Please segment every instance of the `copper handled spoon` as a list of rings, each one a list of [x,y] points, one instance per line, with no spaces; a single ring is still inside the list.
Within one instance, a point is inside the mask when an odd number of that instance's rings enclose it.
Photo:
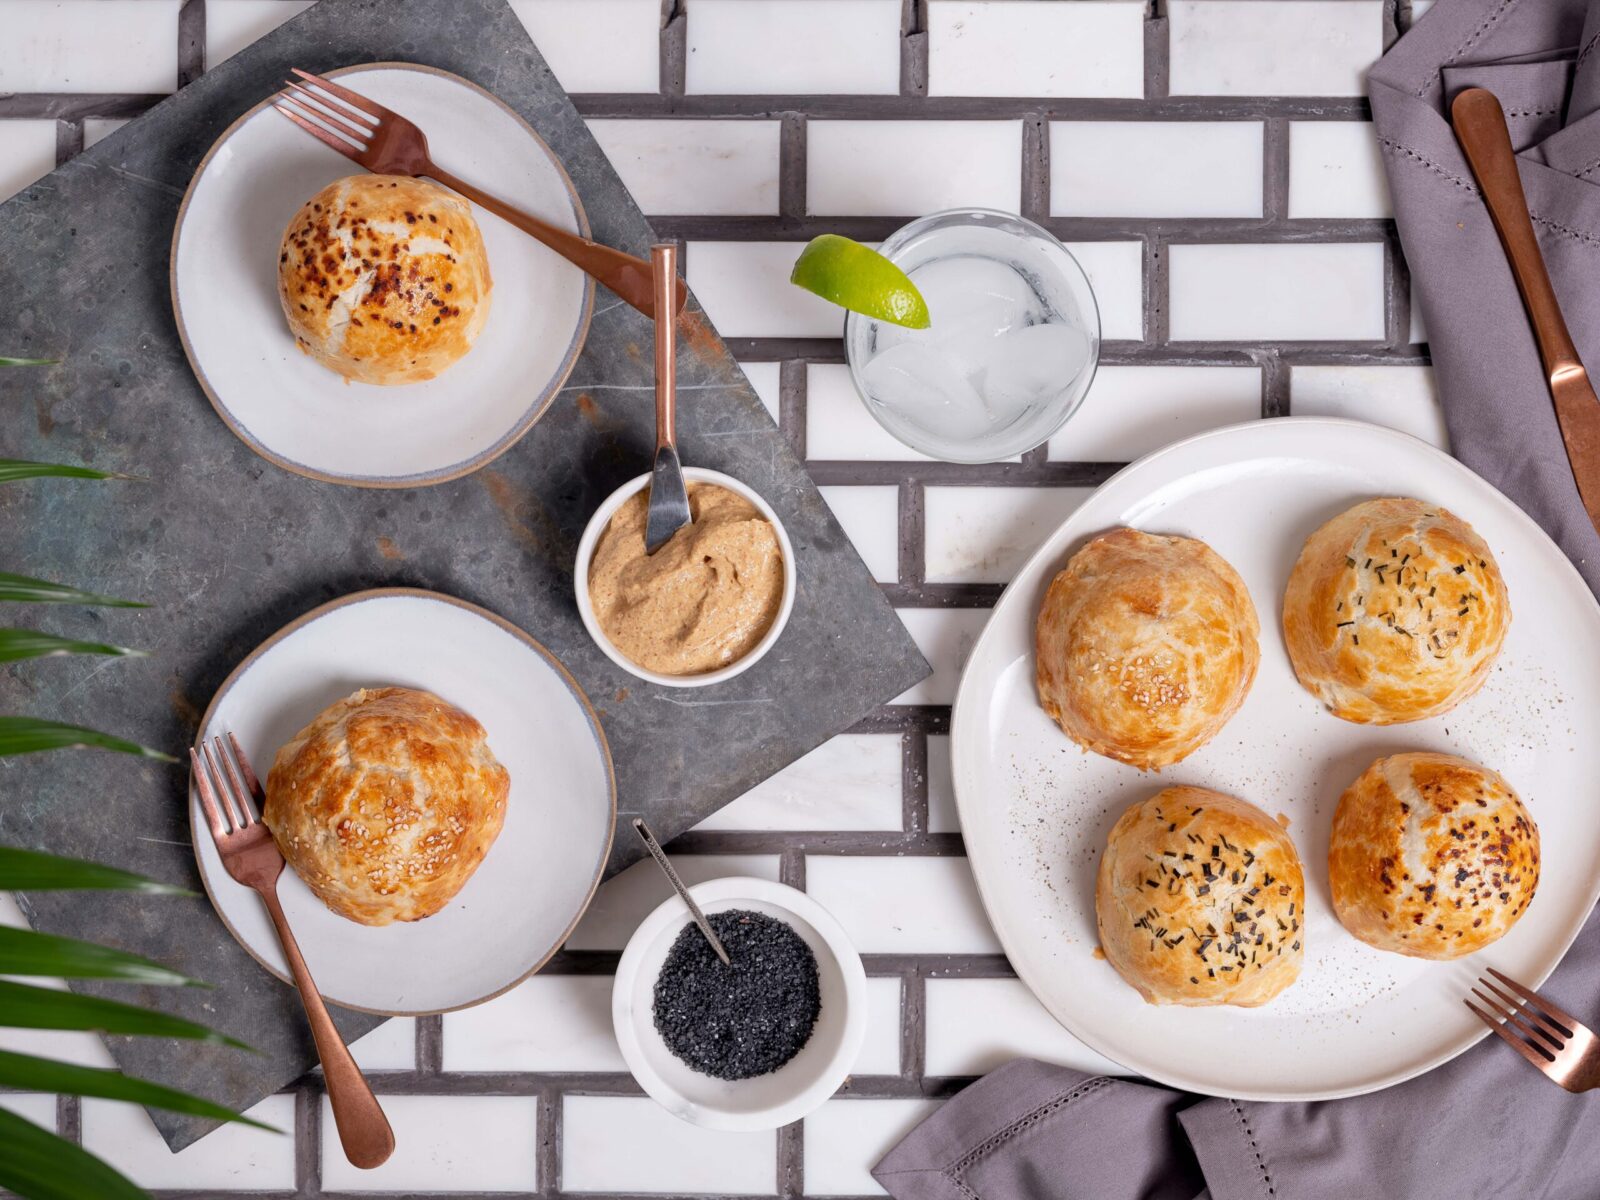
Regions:
[[[1562,314],[1536,236],[1501,104],[1494,94],[1482,88],[1470,88],[1458,94],[1450,106],[1454,130],[1475,175],[1527,311],[1550,386],[1558,423],[1579,494],[1592,523],[1600,530],[1600,405]]]
[[[651,255],[654,279],[655,379],[657,446],[650,480],[645,539],[647,554],[655,554],[679,529],[690,524],[692,519],[676,445],[675,415],[676,395],[676,314],[671,302],[676,281],[676,246],[670,243],[653,245]]]

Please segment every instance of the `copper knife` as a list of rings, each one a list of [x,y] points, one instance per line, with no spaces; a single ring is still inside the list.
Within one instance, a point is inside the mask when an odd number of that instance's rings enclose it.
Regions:
[[[1593,525],[1600,531],[1600,403],[1570,335],[1539,248],[1500,101],[1493,93],[1479,87],[1462,91],[1450,105],[1454,130],[1479,184],[1492,221],[1502,243],[1530,319],[1551,390],[1558,423],[1580,497]]]

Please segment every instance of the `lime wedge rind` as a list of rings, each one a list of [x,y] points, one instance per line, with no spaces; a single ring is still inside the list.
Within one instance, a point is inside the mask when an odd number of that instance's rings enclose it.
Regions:
[[[914,329],[929,328],[930,320],[927,304],[913,282],[898,266],[875,250],[841,235],[825,234],[813,239],[802,251],[790,275],[792,283],[832,303],[865,316]]]

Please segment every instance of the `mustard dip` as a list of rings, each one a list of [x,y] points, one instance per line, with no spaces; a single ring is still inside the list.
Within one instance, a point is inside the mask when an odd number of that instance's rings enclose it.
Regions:
[[[663,675],[696,675],[723,668],[752,651],[772,625],[784,596],[784,569],[780,545],[771,523],[744,497],[714,484],[688,483],[687,490],[693,520],[652,556],[645,549],[648,488],[629,498],[610,519],[595,548],[589,572],[590,602],[603,632],[615,648],[641,668]]]

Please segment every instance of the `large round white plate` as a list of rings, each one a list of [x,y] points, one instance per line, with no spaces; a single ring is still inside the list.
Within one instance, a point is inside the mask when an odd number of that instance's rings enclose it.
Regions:
[[[510,774],[511,788],[504,828],[475,874],[445,909],[421,921],[369,927],[334,914],[287,868],[280,879],[279,896],[320,991],[328,1001],[350,1008],[401,1016],[448,1011],[488,1000],[540,968],[568,936],[594,893],[610,848],[616,811],[612,763],[603,732],[582,690],[550,653],[518,628],[473,605],[422,590],[388,589],[354,594],[314,610],[277,633],[242,662],[222,685],[201,722],[202,739],[233,731],[263,781],[279,748],[326,706],[362,687],[398,685],[427,689],[475,716],[485,728],[491,749]],[[284,957],[259,897],[224,872],[196,796],[190,795],[191,826],[201,877],[222,921],[251,955],[278,978],[289,980]]]
[[[316,479],[359,486],[398,487],[439,483],[469,473],[506,451],[539,419],[567,378],[580,351],[593,313],[594,282],[578,268],[492,214],[476,208],[494,283],[490,315],[471,351],[433,381],[388,388],[348,382],[299,351],[286,325],[277,294],[277,260],[283,232],[299,207],[326,184],[364,169],[312,138],[271,108],[271,98],[245,114],[221,136],[201,164],[180,207],[172,249],[171,292],[178,329],[195,374],[222,419],[254,451],[280,466]],[[493,95],[452,74],[408,64],[386,63],[329,72],[363,94],[413,119],[425,130],[439,165],[555,225],[588,236],[588,221],[567,172],[535,131]]]
[[[1356,422],[1292,417],[1231,427],[1178,443],[1127,468],[1094,493],[1042,546],[1003,595],[969,659],[953,712],[953,769],[963,834],[985,906],[1017,973],[1063,1025],[1088,1045],[1140,1074],[1198,1093],[1275,1100],[1333,1098],[1387,1087],[1449,1060],[1487,1033],[1461,1001],[1486,965],[1536,987],[1555,966],[1600,895],[1600,808],[1593,799],[1600,745],[1588,723],[1600,706],[1600,607],[1561,551],[1512,503],[1450,457],[1406,435]],[[1081,751],[1043,714],[1035,694],[1034,626],[1044,592],[1056,572],[1091,535],[1122,526],[1203,538],[1239,570],[1251,593],[1262,624],[1260,669],[1245,706],[1209,745],[1157,776]],[[1362,498],[1412,495],[1444,506],[1470,522],[1489,543],[1508,582],[1513,621],[1502,655],[1483,690],[1443,718],[1388,728],[1353,725],[1330,716],[1295,680],[1281,640],[1282,589],[1303,541],[1318,525]],[[1261,1009],[1157,1007],[1145,1004],[1095,953],[1094,880],[1107,832],[1126,805],[1180,782],[1216,788],[1288,817],[1307,878],[1306,960],[1298,982]],[[1331,910],[1326,859],[1332,813],[1342,791],[1378,755],[1407,750],[1449,751],[1501,770],[1526,801],[1540,828],[1544,861],[1538,893],[1520,923],[1495,946],[1453,963],[1425,962],[1371,949],[1345,932]]]

